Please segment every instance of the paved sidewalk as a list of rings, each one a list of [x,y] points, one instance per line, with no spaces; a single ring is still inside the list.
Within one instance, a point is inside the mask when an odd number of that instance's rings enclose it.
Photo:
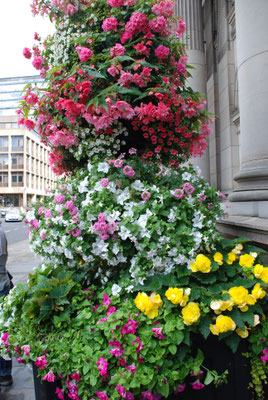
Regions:
[[[28,240],[9,246],[9,255],[7,264],[7,268],[13,276],[14,285],[20,282],[26,282],[28,275],[34,267],[38,265],[40,261],[30,250]],[[0,400],[35,400],[34,388],[32,371],[30,367],[18,364],[14,358],[12,373],[14,383],[9,387],[0,387]]]

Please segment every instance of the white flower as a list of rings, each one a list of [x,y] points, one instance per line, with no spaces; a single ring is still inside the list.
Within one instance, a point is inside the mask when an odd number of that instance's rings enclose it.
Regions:
[[[120,250],[118,246],[118,243],[115,243],[112,249],[112,251],[116,256],[118,254]]]
[[[95,243],[93,243],[92,248],[92,253],[93,253],[98,256],[102,256],[102,258],[104,258],[104,254],[102,253],[107,253],[108,249],[108,243],[103,240],[99,238],[97,238]]]
[[[126,239],[131,237],[131,233],[130,230],[128,230],[125,226],[121,226],[120,229],[119,233],[118,234],[121,238],[122,240],[126,240]]]
[[[130,285],[125,288],[125,289],[127,293],[132,293],[132,291],[134,287],[133,285]]]
[[[78,189],[79,193],[83,193],[88,191],[88,176],[79,184]]]
[[[144,191],[144,187],[143,183],[139,180],[135,180],[131,185],[132,188],[139,191]]]
[[[64,251],[65,256],[70,259],[73,259],[73,255],[69,249],[65,248]]]
[[[125,201],[126,200],[128,199],[130,195],[128,186],[127,188],[126,188],[122,191],[121,192],[117,197],[117,203],[121,205],[123,205]]]
[[[99,163],[98,166],[98,172],[102,172],[106,173],[108,172],[110,167],[108,163],[104,162],[103,163]]]
[[[111,289],[112,291],[112,295],[114,296],[118,296],[122,289],[119,285],[115,284],[114,283]]]
[[[176,221],[176,213],[177,209],[178,208],[174,207],[170,209],[170,212],[168,216],[168,222],[172,222],[171,223]]]
[[[192,177],[191,173],[190,173],[186,171],[186,173],[185,171],[182,175],[182,179],[185,181],[190,181]]]

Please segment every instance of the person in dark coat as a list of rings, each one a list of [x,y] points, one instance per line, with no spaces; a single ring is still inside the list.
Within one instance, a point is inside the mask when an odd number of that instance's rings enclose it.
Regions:
[[[8,245],[6,236],[4,232],[1,227],[1,220],[0,222],[0,297],[4,296],[8,294],[12,286],[11,277],[6,268],[6,264],[8,256]],[[6,360],[0,357],[0,386],[7,386],[12,385],[13,381],[11,373],[12,369],[12,360]]]

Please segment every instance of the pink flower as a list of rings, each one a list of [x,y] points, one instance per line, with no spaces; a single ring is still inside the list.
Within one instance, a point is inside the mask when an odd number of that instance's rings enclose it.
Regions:
[[[25,345],[21,346],[22,351],[23,349],[24,355],[30,355],[30,352],[31,350],[29,345]]]
[[[8,333],[4,333],[1,338],[2,341],[5,346],[9,346],[9,339],[8,339],[10,335]]]
[[[148,391],[142,392],[141,393],[142,397],[140,398],[143,400],[147,400],[145,399],[150,400],[154,400],[153,397],[152,391],[151,393],[148,389]]]
[[[200,129],[200,133],[204,136],[209,136],[212,130],[211,126],[207,125],[208,124],[203,124]]]
[[[205,194],[200,194],[198,197],[201,202],[205,201],[207,197]]]
[[[135,334],[136,331],[138,326],[138,322],[133,320],[130,320],[122,327],[121,332],[123,335],[126,334]]]
[[[113,65],[110,65],[112,66],[108,68],[107,71],[110,75],[114,77],[120,73],[119,69],[117,68]]]
[[[125,166],[124,166],[123,170],[123,174],[129,176],[129,177],[133,177],[135,176],[135,172],[131,166],[127,165]]]
[[[56,195],[54,196],[54,200],[57,204],[61,204],[65,202],[65,196],[61,194]]]
[[[199,390],[204,388],[206,386],[198,380],[192,383],[191,384],[193,389]]]
[[[81,62],[85,62],[88,61],[89,57],[90,59],[93,53],[92,50],[91,50],[88,48],[80,46],[77,46],[76,49],[77,52],[80,60]]]
[[[129,154],[131,154],[132,155],[137,153],[137,149],[135,148],[130,148],[129,150]]]
[[[139,335],[135,340],[135,341],[130,344],[135,345],[133,344],[138,343],[138,346],[136,348],[137,353],[139,353],[143,348],[143,346],[140,340]]]
[[[46,358],[46,357],[44,354],[43,356],[37,357],[37,362],[36,360],[35,365],[41,369],[44,369],[48,364]]]
[[[71,374],[71,378],[76,381],[79,382],[81,381],[80,374],[79,376],[79,372],[74,372],[76,373]]]
[[[121,385],[119,385],[115,386],[115,387],[119,394],[122,398],[126,398],[126,391],[125,387]]]
[[[35,125],[33,121],[28,119],[24,121],[24,124],[28,130],[33,130]]]
[[[59,399],[64,399],[64,391],[57,387],[56,390],[56,394],[57,394]]]
[[[130,364],[132,365],[126,366],[126,369],[130,371],[132,373],[130,374],[135,374],[136,370],[136,368],[135,364]]]
[[[188,182],[187,182],[182,185],[182,186],[185,192],[190,195],[191,194],[195,191],[194,187]]]
[[[181,35],[185,33],[186,29],[186,25],[184,21],[181,18],[178,23],[177,34],[180,38],[181,36]]]
[[[185,195],[184,191],[182,190],[184,189],[175,189],[174,191],[174,195],[176,198],[180,198],[179,199],[184,197]]]
[[[107,178],[102,178],[100,181],[100,185],[104,188],[108,187],[109,185],[109,179]]]
[[[111,301],[109,296],[105,294],[103,296],[103,306],[107,306],[111,304]]]
[[[107,377],[108,376],[107,371],[109,363],[104,359],[106,358],[100,357],[99,356],[99,361],[96,362],[97,365],[99,370],[100,375],[103,376]]]
[[[105,32],[106,32],[114,30],[118,29],[117,28],[118,22],[116,18],[112,17],[108,18],[107,18],[103,21],[102,28]]]
[[[153,11],[155,15],[160,15],[167,16],[171,17],[173,15],[175,3],[171,0],[164,0],[166,1],[161,1],[158,3],[153,5],[152,10]]]
[[[33,65],[35,69],[40,70],[42,69],[43,65],[43,57],[41,56],[35,56],[32,62],[32,66]]]
[[[126,50],[124,46],[123,47],[120,43],[116,43],[116,45],[111,48],[110,51],[111,57],[122,56],[123,56]]]
[[[124,0],[107,0],[107,3],[112,7],[119,7],[123,5],[124,5]]]
[[[162,333],[162,329],[164,328],[152,328],[152,332],[155,333],[156,337],[158,337],[159,340],[164,340],[165,338],[165,337]]]
[[[167,57],[168,57],[170,50],[168,47],[161,45],[159,45],[155,50],[155,54],[157,58],[162,59],[166,58]]]
[[[109,398],[106,393],[106,391],[100,392],[96,391],[95,393],[100,400],[109,400]]]
[[[56,378],[56,376],[52,373],[54,372],[50,371],[44,376],[43,380],[45,380],[49,382],[54,382]]]
[[[144,201],[148,201],[150,199],[151,195],[149,191],[146,191],[142,192],[141,196]]]
[[[180,384],[180,386],[179,384],[177,388],[174,392],[175,394],[179,393],[185,390],[186,386],[186,384]]]
[[[118,346],[120,347],[117,347],[110,349],[110,353],[114,356],[118,358],[122,356],[124,352],[124,348],[122,346]]]
[[[198,376],[203,375],[204,372],[201,370],[200,370],[197,375],[195,374],[193,373],[195,372],[191,372],[190,375],[191,376]]]
[[[262,362],[266,364],[266,361],[268,361],[268,351],[265,347],[263,350],[263,356],[262,356],[259,358],[263,361]]]
[[[28,59],[30,59],[32,55],[32,54],[29,48],[24,48],[23,51],[23,56]]]

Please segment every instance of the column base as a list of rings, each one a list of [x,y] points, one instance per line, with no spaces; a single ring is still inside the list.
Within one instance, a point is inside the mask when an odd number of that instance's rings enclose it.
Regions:
[[[234,201],[230,203],[226,203],[228,204],[228,208],[225,206],[223,206],[224,211],[227,215],[234,216],[238,216],[255,217],[268,219],[268,204],[268,200],[266,201]],[[267,226],[268,224],[268,220],[267,221]]]

